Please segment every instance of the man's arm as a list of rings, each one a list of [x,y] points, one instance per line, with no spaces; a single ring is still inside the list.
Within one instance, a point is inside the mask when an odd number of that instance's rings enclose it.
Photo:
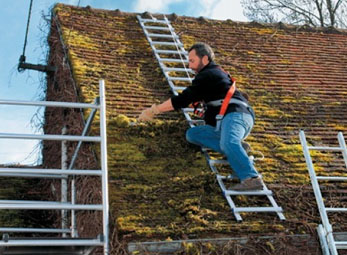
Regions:
[[[162,112],[166,112],[174,110],[174,108],[172,104],[171,98],[162,103],[158,105],[157,106],[158,110],[162,113]]]
[[[154,116],[163,112],[166,112],[174,110],[174,108],[171,101],[171,98],[158,105],[154,104],[149,108],[146,109],[142,111],[138,118],[139,121],[149,121],[153,120]]]

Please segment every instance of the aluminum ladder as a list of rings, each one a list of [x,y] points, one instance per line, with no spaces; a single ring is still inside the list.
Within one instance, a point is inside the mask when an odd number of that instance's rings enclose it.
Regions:
[[[162,71],[174,95],[178,95],[179,92],[183,90],[193,82],[191,76],[195,74],[192,70],[186,67],[188,63],[188,53],[184,48],[184,46],[175,32],[168,19],[164,15],[164,19],[158,19],[152,16],[151,18],[142,18],[139,14],[137,18],[152,49]],[[264,183],[264,190],[248,191],[240,192],[226,189],[225,180],[233,179],[232,176],[224,176],[219,173],[217,166],[222,165],[228,165],[227,160],[215,160],[210,154],[208,148],[201,148],[207,160],[211,170],[216,174],[216,177],[223,194],[227,200],[237,221],[243,221],[240,213],[247,212],[275,212],[281,220],[285,220],[282,208],[278,206],[273,196],[272,191],[267,188]],[[254,196],[266,196],[271,204],[271,206],[263,207],[237,207],[231,197],[240,195]],[[205,123],[202,120],[196,119],[192,116],[193,108],[184,108],[182,110],[184,115],[188,122],[190,127]]]
[[[40,107],[57,107],[81,109],[91,109],[90,113],[81,136],[73,135],[46,135],[26,134],[0,133],[0,138],[9,139],[26,139],[41,140],[62,141],[62,148],[67,141],[73,141],[78,143],[69,167],[61,169],[8,168],[0,168],[0,177],[32,178],[55,179],[61,180],[62,193],[62,197],[61,201],[39,201],[17,200],[0,200],[0,210],[56,210],[61,212],[62,218],[62,223],[61,228],[30,228],[20,227],[14,228],[4,227],[0,227],[0,233],[3,233],[3,238],[0,242],[0,254],[81,254],[88,255],[98,247],[102,247],[104,255],[109,254],[109,213],[108,190],[107,151],[106,128],[106,118],[105,85],[103,80],[99,80],[99,96],[93,104],[85,103],[59,102],[53,101],[28,101],[0,100],[1,105],[33,106]],[[76,187],[73,179],[78,176],[94,176],[100,178],[102,190],[102,202],[99,204],[77,204],[75,199],[76,191]],[[102,221],[103,227],[102,232],[94,238],[79,238],[76,223],[76,211],[98,211],[102,212]],[[101,169],[97,170],[89,170],[73,169],[74,163],[82,142],[91,142],[100,144],[100,153]],[[88,130],[97,110],[100,115],[100,136],[87,136]],[[28,234],[33,234],[48,235],[48,237],[37,237],[27,238]],[[68,180],[71,184],[71,188],[69,193],[67,189]],[[70,213],[71,224],[68,226],[68,213]],[[10,233],[16,233],[16,237],[11,238]],[[71,192],[71,199],[68,201],[67,195]],[[19,235],[25,235],[25,238],[17,237]],[[67,158],[62,152],[62,159]]]
[[[305,159],[308,169],[314,193],[322,222],[323,223],[318,225],[317,231],[319,236],[322,249],[324,255],[334,255],[338,254],[337,249],[347,249],[347,240],[341,241],[336,241],[334,235],[332,226],[329,220],[328,213],[347,212],[347,208],[326,207],[323,198],[319,183],[319,181],[347,181],[347,177],[343,176],[317,176],[315,170],[313,162],[311,156],[310,151],[314,150],[321,151],[340,152],[342,153],[344,162],[347,170],[347,149],[344,137],[341,131],[337,136],[340,147],[308,146],[306,138],[304,131],[301,130],[299,134],[300,139]]]

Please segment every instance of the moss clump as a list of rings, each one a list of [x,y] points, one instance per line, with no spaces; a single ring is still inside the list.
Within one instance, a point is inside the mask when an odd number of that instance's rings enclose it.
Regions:
[[[98,44],[94,42],[92,38],[90,36],[82,34],[81,32],[75,30],[71,30],[67,28],[63,28],[65,29],[62,29],[62,33],[64,41],[66,44],[71,45],[78,47],[80,47],[91,50],[97,50],[98,48]]]
[[[108,121],[108,126],[124,127],[128,127],[132,121],[131,119],[126,116],[122,114],[120,114],[116,116]]]

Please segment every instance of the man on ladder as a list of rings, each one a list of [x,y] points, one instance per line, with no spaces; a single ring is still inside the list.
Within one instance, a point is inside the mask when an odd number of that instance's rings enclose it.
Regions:
[[[181,94],[172,97],[159,105],[153,105],[149,108],[143,110],[139,117],[139,121],[149,121],[153,119],[155,115],[165,112],[187,107],[191,103],[203,101],[207,106],[204,118],[206,125],[196,126],[189,129],[186,134],[186,139],[190,142],[197,145],[210,148],[222,154],[226,155],[228,162],[241,182],[230,189],[237,191],[259,190],[263,189],[263,184],[261,178],[255,169],[245,150],[242,146],[242,140],[246,138],[250,132],[254,124],[254,113],[252,109],[249,105],[245,95],[236,89],[235,81],[219,66],[214,63],[214,53],[209,45],[202,43],[195,43],[189,50],[189,66],[196,74],[191,86],[187,87]]]

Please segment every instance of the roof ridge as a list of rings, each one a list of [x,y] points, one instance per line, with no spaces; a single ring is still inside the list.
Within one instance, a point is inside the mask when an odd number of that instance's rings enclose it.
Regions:
[[[139,15],[146,17],[150,16],[157,17],[162,16],[166,16],[169,20],[174,21],[181,18],[192,19],[197,20],[200,22],[230,22],[235,24],[239,24],[248,25],[255,27],[272,28],[280,29],[288,31],[296,31],[317,32],[321,32],[329,34],[347,34],[347,29],[332,27],[314,27],[307,25],[309,24],[295,25],[281,22],[273,23],[269,23],[254,21],[236,21],[229,19],[223,20],[213,19],[206,17],[202,16],[198,17],[179,15],[175,13],[168,14],[162,13],[153,13],[146,11],[141,13],[137,12],[126,12],[119,9],[112,10],[104,9],[94,8],[89,5],[83,7],[79,7],[66,4],[59,3],[55,6],[66,6],[70,8],[78,9],[82,9],[90,11],[103,12],[108,12],[110,15],[115,16],[129,15],[134,16]]]

